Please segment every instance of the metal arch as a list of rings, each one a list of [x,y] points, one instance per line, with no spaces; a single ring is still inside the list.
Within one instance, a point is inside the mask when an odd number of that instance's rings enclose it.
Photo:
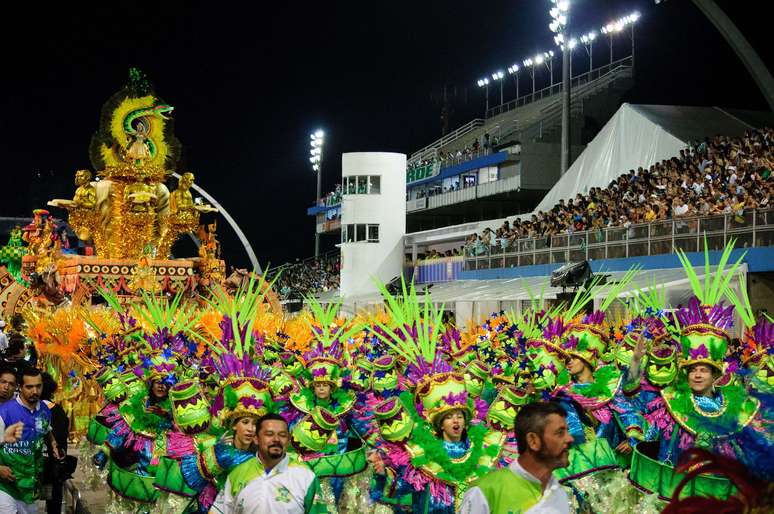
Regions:
[[[716,28],[735,52],[753,79],[770,108],[774,112],[774,78],[758,54],[739,29],[717,4],[714,0],[693,0],[694,4]]]
[[[191,186],[212,204],[226,220],[237,235],[244,247],[252,264],[254,271],[258,274],[262,274],[262,270],[259,264],[255,253],[245,235],[235,221],[219,202],[201,187],[200,187],[195,183]],[[173,171],[172,175],[179,180],[181,175]]]

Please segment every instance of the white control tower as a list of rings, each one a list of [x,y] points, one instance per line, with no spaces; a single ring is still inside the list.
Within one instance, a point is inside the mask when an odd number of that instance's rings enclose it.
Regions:
[[[340,294],[347,305],[353,297],[378,291],[373,278],[385,283],[402,273],[404,254],[403,240],[406,229],[406,154],[375,152],[357,153],[346,153],[342,155],[342,176],[341,255]]]

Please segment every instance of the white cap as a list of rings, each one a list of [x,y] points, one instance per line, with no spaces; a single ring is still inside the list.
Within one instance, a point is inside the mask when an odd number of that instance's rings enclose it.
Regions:
[[[5,328],[6,324],[4,320],[0,319],[0,329]]]

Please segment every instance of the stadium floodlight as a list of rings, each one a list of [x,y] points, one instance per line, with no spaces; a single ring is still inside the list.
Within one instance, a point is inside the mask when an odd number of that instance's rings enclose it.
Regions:
[[[534,63],[537,65],[542,64],[544,61],[544,56],[539,54],[534,57]]]
[[[495,72],[491,75],[493,81],[499,81],[500,85],[500,105],[504,104],[503,89],[503,83],[502,79],[504,78],[505,74],[502,70],[499,70]]]
[[[507,70],[510,75],[514,76],[514,78],[516,89],[516,99],[518,99],[520,91],[519,86],[519,77],[518,73],[520,69],[519,65],[514,63],[514,64],[508,67]]]
[[[637,11],[635,11],[615,21],[608,23],[600,29],[601,34],[607,35],[609,39],[610,58],[610,62],[613,63],[613,35],[622,32],[627,26],[631,26],[631,46],[632,64],[633,66],[634,54],[634,24],[641,18],[641,14]],[[593,37],[597,37],[595,33]]]
[[[323,149],[325,138],[324,130],[318,129],[310,134],[310,155],[309,160],[312,165],[312,169],[316,176],[317,184],[317,205],[320,205],[322,194],[321,167],[323,158]],[[319,256],[319,250],[320,246],[319,233],[315,229],[315,257]]]
[[[559,33],[564,32],[567,22],[567,15],[569,10],[570,4],[569,0],[551,0],[553,6],[549,11],[552,21],[549,25],[550,30],[555,33]]]
[[[489,88],[489,83],[490,83],[489,79],[485,77],[477,81],[477,85],[480,87],[485,88],[485,94],[486,98],[485,103],[485,115],[489,112],[489,96],[488,92]],[[494,73],[493,76],[494,78]]]
[[[524,60],[523,63],[525,67],[529,67],[532,66],[533,62],[531,58],[528,58]]]
[[[583,44],[589,58],[589,72],[593,70],[593,42],[596,38],[596,32],[592,31],[588,33],[581,36],[580,40]]]
[[[577,45],[577,41],[575,38],[571,38],[568,43],[570,50],[575,49],[573,48]]]

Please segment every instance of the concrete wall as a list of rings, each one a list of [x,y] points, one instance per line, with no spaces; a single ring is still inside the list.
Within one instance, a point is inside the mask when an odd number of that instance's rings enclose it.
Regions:
[[[548,190],[556,183],[560,175],[561,153],[561,147],[559,143],[536,142],[524,142],[522,146],[521,161],[521,189],[529,189]],[[584,147],[576,144],[571,150],[571,157],[575,158],[581,153]]]
[[[751,306],[755,312],[765,309],[770,315],[774,315],[774,272],[749,273],[748,277],[748,290]]]
[[[346,153],[342,155],[342,177],[353,176],[380,176],[380,194],[344,194],[342,201],[342,225],[353,224],[379,224],[379,243],[360,242],[344,243],[340,244],[342,261],[341,268],[340,293],[346,303],[348,297],[372,293],[378,290],[374,283],[374,278],[384,283],[401,274],[402,270],[404,248],[403,239],[406,229],[405,175],[406,163],[406,154],[367,152],[365,153]]]

